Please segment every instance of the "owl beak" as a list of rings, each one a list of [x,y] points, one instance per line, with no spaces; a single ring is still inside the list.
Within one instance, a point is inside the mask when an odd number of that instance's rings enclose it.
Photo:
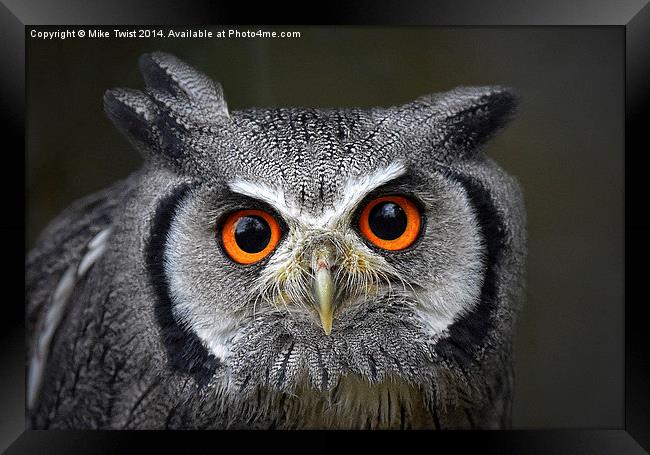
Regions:
[[[323,329],[325,334],[329,336],[332,330],[333,318],[333,300],[335,288],[331,272],[331,265],[328,253],[317,253],[314,258],[315,280],[315,295],[318,306],[318,311]]]

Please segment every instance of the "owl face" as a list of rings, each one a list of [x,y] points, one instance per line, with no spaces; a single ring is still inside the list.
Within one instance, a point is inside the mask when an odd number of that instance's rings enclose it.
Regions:
[[[483,275],[483,249],[476,218],[461,186],[439,175],[410,172],[405,165],[396,164],[369,172],[365,180],[350,175],[346,185],[339,188],[331,206],[316,212],[286,194],[297,194],[293,185],[279,180],[275,186],[253,181],[233,180],[220,188],[196,186],[178,203],[167,237],[164,261],[175,319],[198,336],[212,354],[225,361],[234,352],[243,355],[277,340],[293,341],[297,368],[299,353],[313,351],[328,355],[337,363],[336,372],[344,371],[348,358],[334,353],[337,347],[342,350],[365,339],[361,352],[386,348],[404,338],[399,333],[407,327],[421,343],[433,343],[460,314],[470,310],[477,303]],[[239,250],[247,252],[253,262],[243,262]],[[391,237],[396,247],[387,244]],[[278,229],[277,241],[272,231]],[[320,205],[311,199],[307,204]],[[319,198],[317,193],[305,197]],[[311,380],[322,380],[320,374]]]
[[[506,178],[476,150],[502,124],[514,105],[511,93],[502,88],[464,89],[415,101],[404,106],[364,110],[264,109],[228,112],[219,86],[170,55],[154,54],[140,61],[148,86],[146,93],[124,90],[107,92],[106,112],[148,158],[149,173],[164,172],[175,182],[156,203],[144,257],[156,295],[161,337],[168,347],[170,364],[200,376],[207,384],[218,376],[235,389],[266,389],[290,391],[304,384],[319,390],[331,390],[345,377],[360,377],[374,384],[400,379],[412,383],[426,382],[445,364],[473,355],[486,345],[491,323],[497,308],[494,274],[505,239],[500,210],[490,194],[492,181]]]

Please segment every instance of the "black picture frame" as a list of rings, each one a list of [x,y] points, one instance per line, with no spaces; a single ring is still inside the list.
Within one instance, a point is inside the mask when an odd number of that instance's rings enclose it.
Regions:
[[[625,114],[626,137],[625,148],[625,295],[625,423],[623,428],[568,430],[528,430],[524,431],[419,433],[420,441],[433,447],[478,448],[484,453],[569,453],[574,454],[643,453],[650,448],[650,362],[648,334],[645,321],[643,285],[648,267],[642,258],[650,251],[645,237],[650,227],[644,220],[647,188],[642,175],[649,150],[647,129],[650,124],[648,101],[650,94],[650,7],[645,0],[606,2],[601,0],[561,1],[447,1],[437,2],[415,1],[407,7],[398,3],[364,1],[351,4],[324,4],[316,7],[318,23],[332,25],[388,25],[445,26],[486,25],[496,26],[529,25],[607,25],[625,28]],[[25,29],[31,25],[78,24],[193,24],[237,23],[296,24],[308,18],[299,17],[296,9],[283,10],[275,4],[266,5],[269,10],[199,1],[190,6],[168,0],[135,4],[127,1],[82,2],[77,0],[37,1],[10,0],[0,6],[0,97],[4,146],[5,176],[2,180],[5,210],[0,225],[0,233],[5,240],[5,287],[13,292],[5,300],[1,338],[3,377],[0,389],[0,449],[8,448],[6,453],[115,453],[132,451],[134,442],[156,441],[171,448],[213,437],[209,434],[156,432],[55,432],[25,431],[24,301],[19,297],[22,266],[24,246],[15,239],[24,238],[24,175],[13,169],[24,163],[25,129]]]

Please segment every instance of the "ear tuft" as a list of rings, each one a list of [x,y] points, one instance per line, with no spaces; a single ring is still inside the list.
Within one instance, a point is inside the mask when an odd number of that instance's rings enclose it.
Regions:
[[[162,98],[172,97],[179,100],[186,100],[201,110],[204,118],[202,123],[208,123],[218,121],[220,117],[228,117],[228,111],[221,85],[215,82],[205,75],[189,65],[170,54],[159,52],[142,55],[139,60],[140,69],[148,89],[152,92],[162,92]]]
[[[171,55],[159,51],[141,56],[139,63],[146,85],[145,91],[126,89],[109,89],[104,96],[104,108],[108,116],[113,122],[140,150],[149,155],[159,155],[182,166],[189,156],[190,150],[186,145],[191,142],[193,134],[215,127],[220,129],[229,117],[221,86],[200,72]]]
[[[414,102],[415,105],[432,112],[429,136],[434,148],[453,159],[465,159],[470,158],[510,120],[514,114],[518,105],[519,97],[514,89],[500,86],[488,87],[460,87],[442,94],[431,95],[420,98]]]
[[[149,97],[144,93],[137,90],[119,88],[106,91],[103,98],[105,112],[114,124],[139,148],[144,148],[149,149],[157,146],[156,139],[155,122],[157,115],[157,107]]]

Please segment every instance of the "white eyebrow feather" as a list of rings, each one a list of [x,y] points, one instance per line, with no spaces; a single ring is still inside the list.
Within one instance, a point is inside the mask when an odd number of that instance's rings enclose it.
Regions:
[[[289,204],[282,189],[262,183],[253,182],[237,178],[227,184],[231,191],[260,200],[267,203],[277,210],[280,214],[315,227],[331,226],[355,208],[357,204],[371,192],[381,186],[403,175],[406,171],[405,165],[399,160],[366,176],[349,179],[345,184],[342,191],[343,197],[335,203],[335,208],[327,211],[320,216],[314,217],[300,211],[300,208]]]
[[[348,212],[352,210],[371,192],[383,185],[405,174],[406,170],[406,166],[400,161],[396,161],[384,168],[382,168],[369,175],[358,178],[351,178],[344,186],[342,200],[335,205],[335,208],[329,216],[329,220],[336,220]]]
[[[273,187],[262,183],[252,182],[237,178],[227,184],[230,190],[236,193],[256,199],[267,203],[284,215],[295,217],[295,209],[287,203],[283,190],[277,187]]]
[[[228,183],[230,190],[239,194],[261,200],[275,206],[281,206],[286,205],[286,203],[283,191],[278,188],[272,187],[263,183],[252,182],[241,179],[236,179]]]

